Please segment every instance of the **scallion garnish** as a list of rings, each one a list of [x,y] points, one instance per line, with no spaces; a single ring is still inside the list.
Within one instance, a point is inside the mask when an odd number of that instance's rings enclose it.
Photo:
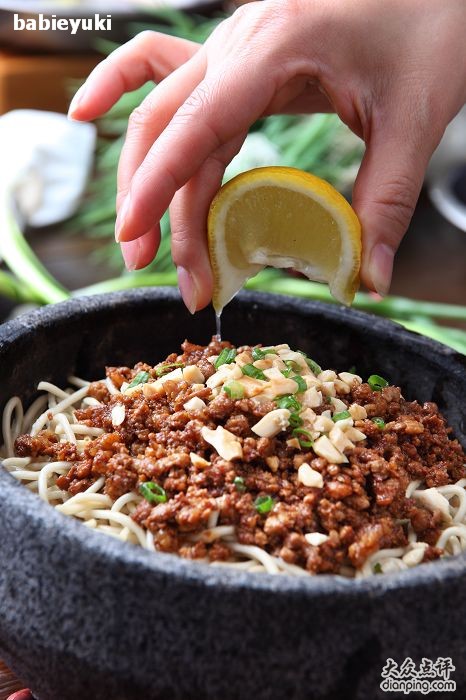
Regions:
[[[244,492],[246,491],[246,487],[245,483],[244,478],[240,476],[236,476],[234,479],[233,483],[235,487],[238,492]]]
[[[235,348],[223,348],[216,360],[214,365],[216,369],[225,364],[229,364],[233,362],[236,356],[237,352]]]
[[[227,395],[230,398],[234,400],[241,399],[244,397],[244,388],[238,381],[232,380],[223,386],[223,390]]]
[[[267,354],[272,353],[274,352],[274,348],[268,348],[264,349],[262,348],[256,347],[252,349],[252,354],[253,360],[258,361],[256,360],[264,359]]]
[[[374,391],[380,391],[389,385],[388,381],[382,377],[378,375],[374,374],[369,377],[367,381],[370,387]]]
[[[254,503],[256,510],[259,514],[265,514],[269,513],[272,509],[274,504],[274,500],[271,496],[267,495],[268,496],[260,496],[256,499]]]
[[[380,562],[376,562],[374,566],[373,567],[373,573],[376,574],[382,574],[383,572]]]
[[[307,385],[304,379],[304,378],[299,375],[296,375],[291,378],[297,383],[298,386],[297,393],[302,393],[306,391],[307,389]]]
[[[286,367],[291,369],[295,372],[299,372],[303,370],[300,364],[294,360],[285,360],[284,363]]]
[[[161,366],[155,368],[155,372],[158,377],[160,377],[164,375],[167,371],[168,370],[184,367],[184,364],[181,362],[174,362],[172,363],[168,363]]]
[[[313,447],[314,443],[311,433],[307,429],[297,427],[292,431],[292,435],[297,438],[302,448],[303,447]],[[300,435],[305,436],[303,437],[308,439],[303,439]]]
[[[241,367],[242,373],[247,376],[258,379],[266,381],[266,377],[263,372],[252,364],[246,364]]]
[[[333,414],[332,419],[335,423],[342,420],[346,419],[351,418],[351,413],[347,410]]]
[[[289,423],[291,427],[295,428],[299,428],[303,423],[303,419],[296,412],[292,412],[289,418]]]
[[[293,412],[299,412],[301,409],[301,405],[299,401],[291,395],[281,395],[283,396],[276,397],[275,400],[279,408],[285,408],[290,410]]]
[[[315,375],[319,375],[322,371],[321,367],[314,361],[310,358],[308,357],[304,351],[299,350],[298,352],[303,355],[308,366]]]
[[[152,503],[163,503],[167,502],[167,495],[164,489],[155,482],[145,482],[139,485],[140,492],[144,498],[148,501]]]
[[[380,417],[374,417],[373,419],[372,417],[372,421],[379,429],[383,430],[385,427],[385,420]]]
[[[132,388],[140,384],[147,383],[148,380],[150,376],[148,372],[146,371],[139,371],[135,376],[127,388]]]
[[[292,374],[294,371],[292,368],[288,367],[287,369],[283,370],[281,370],[282,375],[286,378],[289,378]]]

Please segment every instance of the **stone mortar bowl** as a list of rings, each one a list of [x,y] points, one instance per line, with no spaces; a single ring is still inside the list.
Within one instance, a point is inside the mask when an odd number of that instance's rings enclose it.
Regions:
[[[371,700],[388,696],[380,690],[381,672],[388,656],[400,663],[409,656],[417,663],[423,658],[452,657],[458,697],[466,697],[463,619],[466,614],[466,556],[449,558],[395,574],[354,581],[332,576],[294,578],[230,571],[143,550],[95,532],[49,507],[0,468],[0,655],[41,700]],[[0,405],[15,393],[29,403],[39,380],[46,379],[63,385],[71,372],[93,380],[102,376],[104,365],[160,361],[186,338],[204,345],[215,330],[212,310],[189,316],[174,291],[148,289],[74,300],[34,312],[0,327]],[[360,374],[378,373],[402,386],[405,397],[437,401],[460,440],[466,445],[464,406],[466,394],[466,359],[444,346],[408,332],[397,324],[344,308],[282,297],[250,294],[237,297],[224,312],[223,336],[237,343],[286,343],[306,351],[322,365],[345,371],[354,364]]]

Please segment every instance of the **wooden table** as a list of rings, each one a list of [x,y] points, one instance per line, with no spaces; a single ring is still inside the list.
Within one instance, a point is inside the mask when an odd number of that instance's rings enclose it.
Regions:
[[[100,60],[101,56],[95,54],[91,56],[71,55],[34,55],[28,56],[2,51],[0,53],[0,114],[13,109],[23,109],[28,108],[66,112],[70,99],[70,83],[71,79],[82,81]]]
[[[24,684],[19,681],[8,669],[0,659],[0,700],[6,700],[14,692],[24,688]]]

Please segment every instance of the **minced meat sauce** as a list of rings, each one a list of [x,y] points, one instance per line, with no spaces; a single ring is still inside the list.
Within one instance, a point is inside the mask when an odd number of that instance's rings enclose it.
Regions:
[[[217,525],[234,525],[236,542],[257,546],[312,573],[339,572],[345,567],[360,568],[368,556],[380,549],[406,546],[409,524],[419,540],[427,543],[423,561],[439,557],[442,552],[434,546],[442,528],[442,512],[405,495],[409,482],[420,481],[428,488],[453,483],[466,476],[464,451],[453,438],[435,404],[405,401],[397,387],[364,383],[356,374],[324,372],[303,354],[293,352],[286,344],[268,349],[237,348],[214,338],[206,348],[185,341],[180,355],[174,354],[155,367],[140,363],[133,367],[108,367],[106,373],[117,392],[111,394],[105,381],[91,383],[88,395],[101,403],[74,411],[77,422],[105,430],[79,453],[72,443],[60,442],[54,433],[44,430],[34,437],[25,434],[15,441],[18,456],[47,456],[72,463],[68,473],[57,478],[57,486],[73,495],[83,491],[104,475],[104,491],[112,500],[136,489],[145,495],[131,517],[152,533],[157,550],[176,553],[184,557],[226,561],[236,559],[225,540],[192,537],[207,530],[214,514]]]

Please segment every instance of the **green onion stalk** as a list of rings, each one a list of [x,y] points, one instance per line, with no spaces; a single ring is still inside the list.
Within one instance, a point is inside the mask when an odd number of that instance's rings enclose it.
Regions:
[[[2,272],[0,284],[0,292],[16,301],[43,303],[54,303],[67,299],[69,294],[49,273],[39,260],[26,241],[17,222],[14,212],[12,197],[9,189],[5,188],[0,191],[0,259],[2,258],[15,277]]]

